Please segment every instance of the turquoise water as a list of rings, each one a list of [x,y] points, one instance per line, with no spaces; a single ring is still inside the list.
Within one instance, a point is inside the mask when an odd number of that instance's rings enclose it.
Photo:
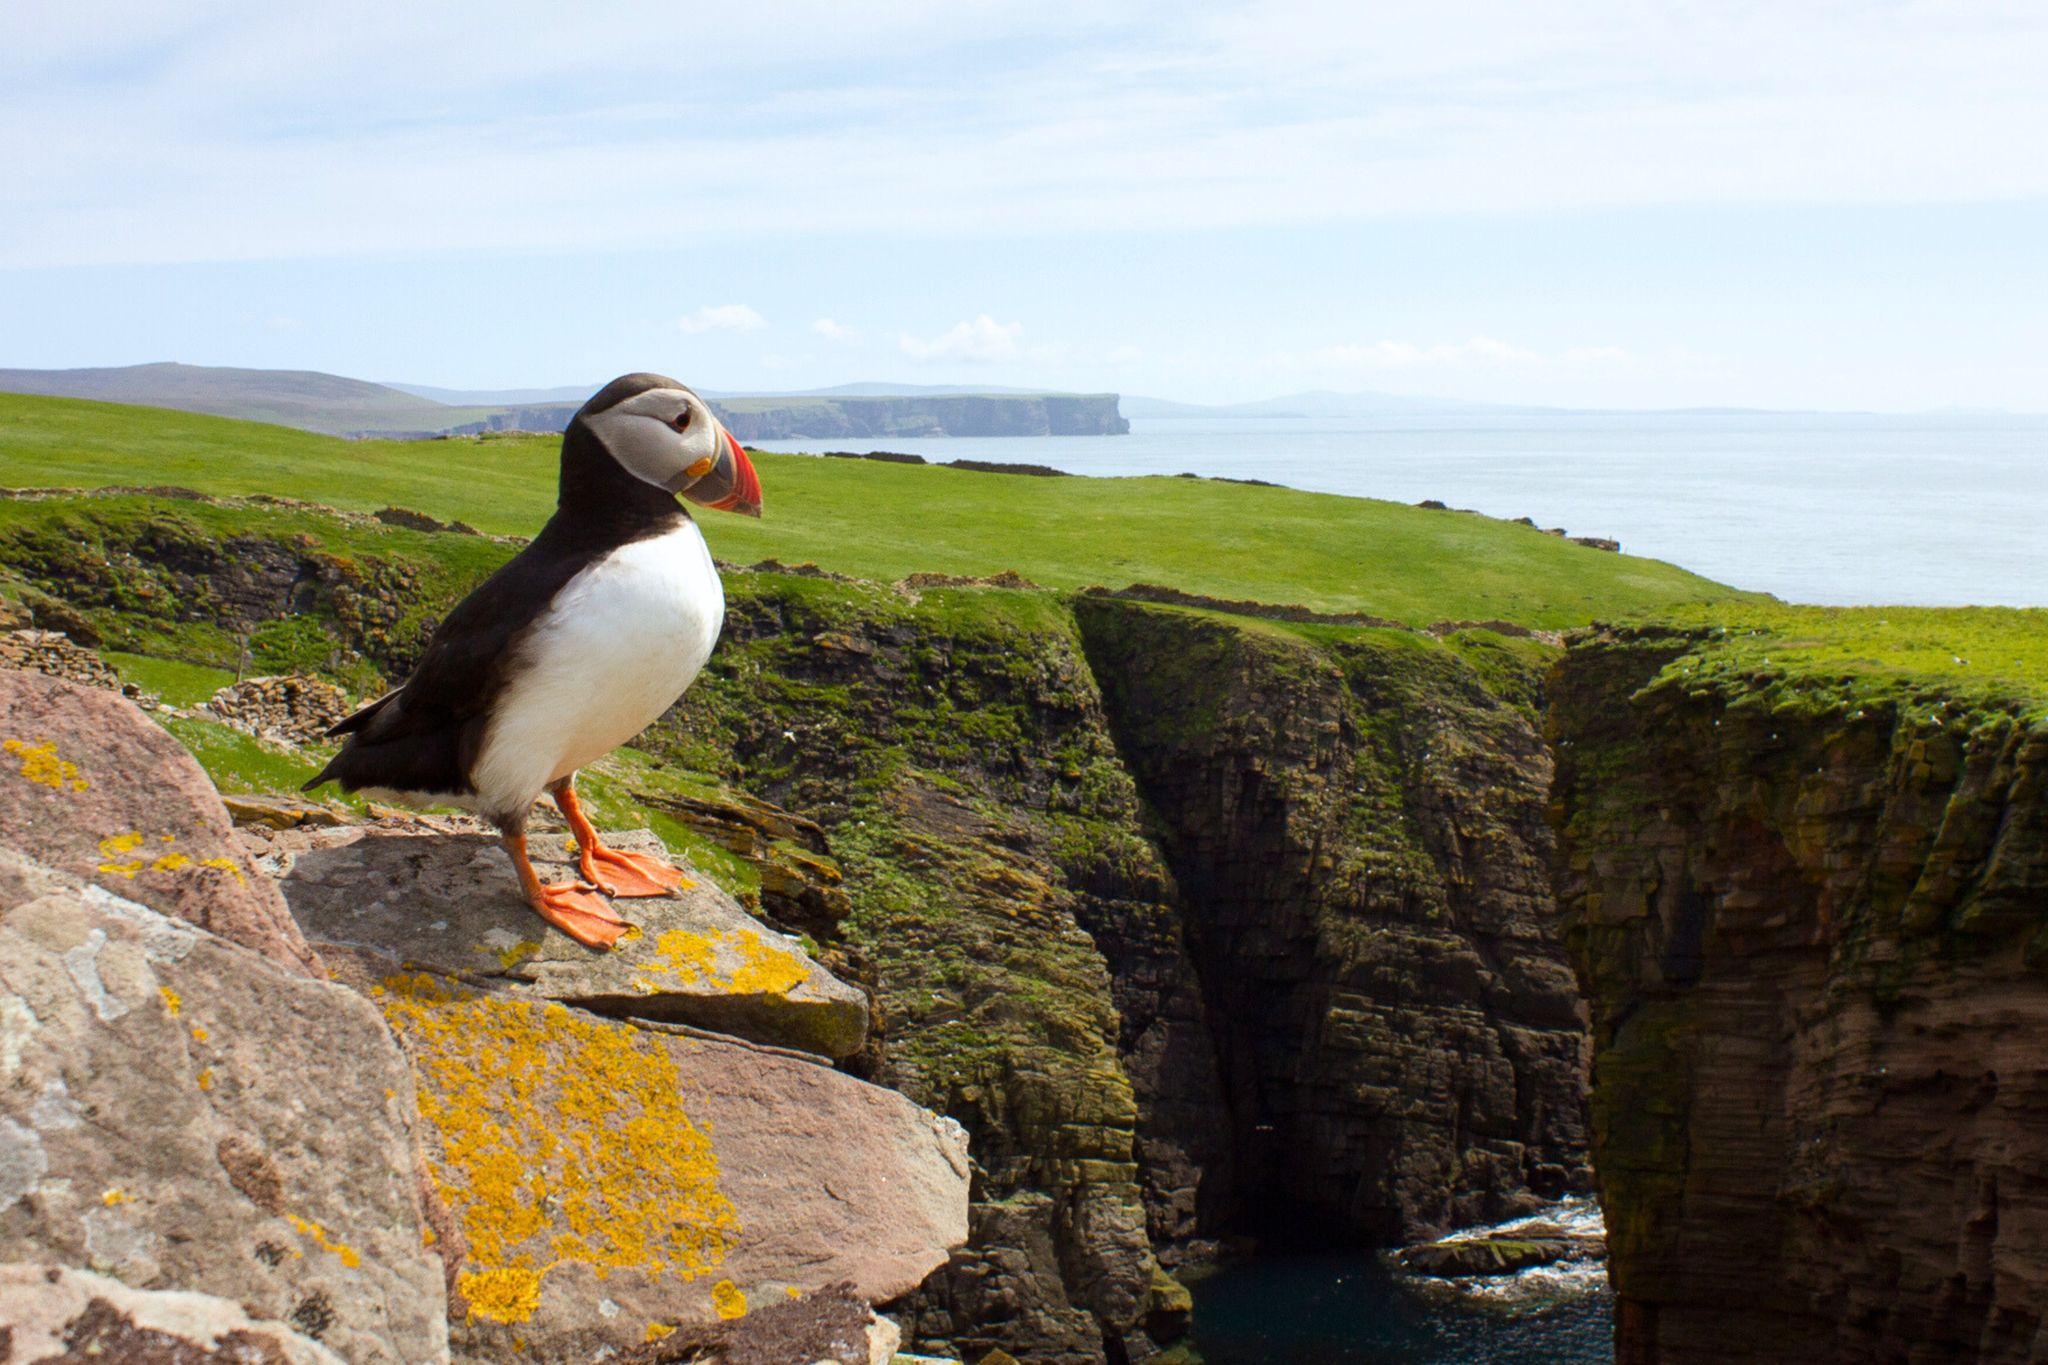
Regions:
[[[1194,1283],[1193,1341],[1209,1365],[1608,1365],[1611,1360],[1611,1299],[1604,1289],[1580,1296],[1559,1307],[1510,1317],[1497,1310],[1462,1308],[1426,1302],[1397,1283],[1372,1252],[1267,1254],[1229,1267]]]
[[[1428,499],[1621,541],[1625,552],[1675,562],[1715,579],[1797,601],[1829,604],[2048,605],[2048,423],[2048,417],[1824,414],[1562,414],[1348,419],[1134,419],[1129,436],[921,440],[806,440],[765,443],[781,449],[893,448],[936,460],[978,458],[1046,464],[1076,473],[1114,475],[1196,473],[1268,480],[1301,488],[1410,502]]]

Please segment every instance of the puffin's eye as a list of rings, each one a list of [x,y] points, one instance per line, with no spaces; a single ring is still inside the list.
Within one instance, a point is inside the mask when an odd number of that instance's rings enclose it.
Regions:
[[[678,413],[671,423],[674,429],[680,432],[686,430],[689,424],[691,415],[690,410],[686,407]]]

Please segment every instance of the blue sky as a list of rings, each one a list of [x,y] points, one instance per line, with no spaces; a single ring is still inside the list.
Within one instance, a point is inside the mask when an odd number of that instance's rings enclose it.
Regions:
[[[1564,404],[2048,408],[2048,5],[1970,1],[1713,3],[1081,4],[1052,0],[719,5],[14,3],[0,11],[0,365],[65,366],[157,360],[307,368],[466,387],[568,384],[651,367],[712,388],[797,388],[863,378],[1109,389],[1224,402],[1318,386]]]

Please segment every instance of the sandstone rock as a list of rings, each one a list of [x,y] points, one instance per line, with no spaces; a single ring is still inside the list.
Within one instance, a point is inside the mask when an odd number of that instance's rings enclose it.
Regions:
[[[643,1346],[609,1357],[617,1365],[821,1365],[895,1365],[901,1332],[890,1319],[877,1316],[868,1304],[843,1285],[775,1303],[730,1320],[678,1328]]]
[[[102,690],[30,673],[0,671],[0,843],[23,850],[41,863],[243,944],[304,974],[320,970],[272,881],[257,874],[243,852],[212,785],[189,754],[129,702]],[[0,877],[0,906],[10,903],[10,886]]]
[[[341,986],[308,979],[272,960],[7,851],[15,884],[71,884],[9,907],[0,918],[0,1259],[83,1265],[136,1285],[169,1286],[220,1296],[317,1339],[350,1361],[409,1365],[445,1354],[443,1264],[424,1244],[409,1068],[374,1009]]]
[[[204,710],[225,723],[248,734],[293,743],[309,743],[320,739],[353,709],[345,691],[321,679],[300,675],[251,677],[221,688],[205,703]]]
[[[864,1302],[888,1301],[913,1289],[967,1234],[968,1169],[965,1133],[900,1096],[793,1055],[651,1025],[604,1018],[552,1002],[472,988],[424,973],[394,973],[369,988],[414,1059],[433,1180],[467,1239],[454,1302],[458,1348],[471,1359],[588,1360],[597,1349],[638,1344],[674,1324],[712,1322],[843,1282]]]
[[[456,974],[499,978],[513,992],[582,1004],[606,1012],[685,1022],[759,1041],[839,1057],[860,1049],[867,1026],[867,999],[823,970],[795,941],[764,927],[703,876],[674,895],[614,902],[639,931],[607,952],[593,952],[545,925],[520,898],[508,858],[495,839],[484,835],[395,833],[350,828],[286,830],[265,846],[264,865],[277,873],[291,911],[310,940],[368,951]],[[573,854],[566,836],[535,835],[530,848],[545,877],[574,876]],[[620,848],[664,854],[657,836],[644,831],[605,837]]]
[[[287,829],[302,825],[335,826],[344,823],[344,812],[320,802],[290,795],[221,793],[221,801],[234,823],[239,826],[262,826],[275,829]]]
[[[1732,1360],[1789,1362],[1956,1361],[2029,1365],[2048,1358],[2048,987],[2038,967],[2048,895],[2048,728],[2034,703],[1987,698],[1984,686],[1921,695],[1871,679],[1803,681],[1747,666],[1739,673],[1666,667],[1690,652],[1713,664],[1713,642],[1669,632],[1611,631],[1577,640],[1552,678],[1552,726],[1561,741],[1555,812],[1561,834],[1560,906],[1596,1029],[1594,1157],[1602,1172],[1621,1361],[1695,1365]]]
[[[0,1265],[0,1340],[7,1365],[62,1365],[95,1361],[132,1365],[343,1365],[343,1358],[311,1339],[280,1324],[252,1319],[234,1302],[207,1294],[133,1289],[120,1281],[79,1269],[33,1264]]]

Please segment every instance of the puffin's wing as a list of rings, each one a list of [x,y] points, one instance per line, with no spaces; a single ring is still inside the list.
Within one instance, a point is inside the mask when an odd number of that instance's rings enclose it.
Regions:
[[[394,699],[403,688],[401,684],[355,711],[329,728],[324,734],[330,738],[346,735],[362,729]]]
[[[338,723],[329,733],[346,737],[343,749],[303,788],[307,791],[333,779],[349,790],[373,786],[408,792],[461,794],[470,790],[468,774],[495,699],[503,687],[520,639],[544,613],[559,591],[600,552],[551,553],[544,535],[496,572],[454,608],[435,631],[417,669],[407,681]]]

